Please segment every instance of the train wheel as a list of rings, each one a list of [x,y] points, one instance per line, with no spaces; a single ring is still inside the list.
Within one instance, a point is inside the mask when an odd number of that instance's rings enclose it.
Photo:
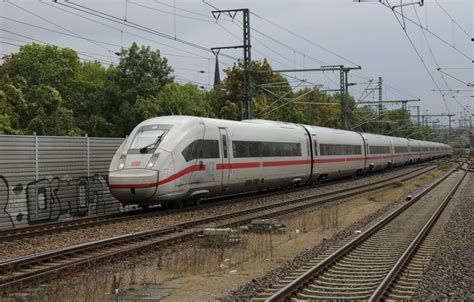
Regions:
[[[140,205],[140,208],[143,210],[148,210],[149,209],[149,205]]]

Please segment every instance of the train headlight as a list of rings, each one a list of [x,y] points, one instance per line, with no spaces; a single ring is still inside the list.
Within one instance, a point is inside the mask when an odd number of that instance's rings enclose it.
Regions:
[[[152,154],[154,155],[150,158],[149,162],[148,162],[146,167],[149,169],[153,168],[153,167],[155,164],[159,156],[159,153],[155,154]]]
[[[121,155],[120,159],[119,160],[119,164],[118,168],[119,170],[124,168],[125,164],[126,157],[125,155]]]

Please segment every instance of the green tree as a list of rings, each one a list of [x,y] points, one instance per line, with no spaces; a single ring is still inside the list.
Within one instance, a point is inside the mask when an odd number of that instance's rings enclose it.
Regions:
[[[294,97],[299,102],[297,105],[298,111],[303,114],[303,123],[311,125],[316,125],[326,127],[336,127],[339,123],[340,106],[337,101],[321,92],[315,87],[313,88],[305,88],[296,92]]]
[[[0,76],[7,74],[11,77],[21,77],[25,80],[28,87],[32,89],[38,85],[47,85],[54,88],[59,91],[63,98],[72,102],[75,94],[75,78],[81,67],[81,63],[77,54],[74,50],[66,48],[59,48],[55,46],[43,45],[39,45],[34,43],[22,46],[18,52],[11,54],[0,68]]]
[[[27,111],[27,103],[24,97],[22,90],[18,87],[14,85],[8,76],[4,76],[2,80],[0,80],[0,114],[2,115],[3,131],[6,133],[15,134],[13,133],[21,134],[24,127],[25,121],[25,115]]]
[[[81,64],[76,52],[70,49],[63,49],[53,46],[43,46],[35,44],[22,46],[18,52],[10,55],[0,67],[0,90],[3,94],[3,101],[4,105],[1,113],[8,122],[13,132],[25,134],[35,132],[39,134],[60,135],[76,135],[80,133],[75,124],[74,117],[68,106],[72,104],[77,94],[75,79],[81,68]]]
[[[117,67],[110,66],[106,71],[104,87],[104,96],[100,110],[102,119],[98,118],[94,118],[94,127],[98,127],[101,129],[110,129],[112,136],[125,136],[146,116],[146,112],[140,115],[140,110],[150,110],[162,89],[165,85],[173,82],[173,78],[170,74],[172,70],[170,66],[168,66],[167,59],[160,56],[159,50],[152,51],[149,47],[140,47],[135,43],[128,49],[122,49],[120,61]],[[145,104],[150,101],[152,104]]]
[[[28,133],[36,132],[39,135],[56,135],[60,136],[67,135],[80,135],[80,130],[75,125],[74,119],[72,111],[61,106],[62,100],[58,91],[50,86],[44,85],[38,85],[35,90],[31,92],[29,105],[28,112],[29,122],[26,128]]]
[[[274,120],[298,122],[302,120],[302,115],[291,101],[293,94],[291,87],[286,78],[277,73],[273,73],[271,67],[265,58],[261,61],[252,61],[250,66],[251,70],[251,83],[253,94],[253,98],[254,116]],[[218,105],[213,105],[213,108],[239,108],[239,112],[235,114],[228,114],[236,119],[240,119],[245,108],[244,99],[244,70],[242,61],[238,61],[234,66],[225,70],[226,76],[219,88],[225,93],[225,97],[220,100]],[[235,106],[229,106],[231,102]]]

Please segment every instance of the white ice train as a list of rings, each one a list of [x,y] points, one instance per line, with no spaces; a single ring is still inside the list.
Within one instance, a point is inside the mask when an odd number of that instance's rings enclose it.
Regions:
[[[281,122],[257,120],[234,121],[185,116],[164,116],[146,120],[139,124],[124,141],[112,159],[109,171],[109,184],[112,194],[124,204],[137,204],[144,208],[154,204],[179,203],[188,200],[198,200],[203,197],[211,197],[265,189],[317,182],[323,179],[344,177],[450,155],[452,151],[450,146],[444,144],[358,132]]]

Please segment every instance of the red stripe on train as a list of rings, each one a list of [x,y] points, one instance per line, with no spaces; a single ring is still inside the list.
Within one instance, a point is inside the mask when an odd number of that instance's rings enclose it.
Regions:
[[[310,164],[311,162],[311,160],[293,160],[291,161],[275,161],[263,162],[263,167],[286,166],[291,165],[301,165]]]
[[[157,182],[148,183],[144,184],[110,184],[110,188],[144,188],[155,187],[158,185],[166,184],[167,183],[177,179],[181,177],[194,171],[205,171],[207,166],[203,165],[194,165],[188,167],[173,175]]]
[[[260,167],[260,162],[246,162],[242,163],[233,163],[227,164],[229,163],[223,164],[216,164],[216,169],[220,170],[225,169],[232,169],[251,168],[256,168]]]
[[[172,181],[189,173],[196,171],[204,171],[206,170],[206,166],[204,165],[194,165],[189,167],[188,167],[173,175],[158,182],[158,185],[164,184]]]

